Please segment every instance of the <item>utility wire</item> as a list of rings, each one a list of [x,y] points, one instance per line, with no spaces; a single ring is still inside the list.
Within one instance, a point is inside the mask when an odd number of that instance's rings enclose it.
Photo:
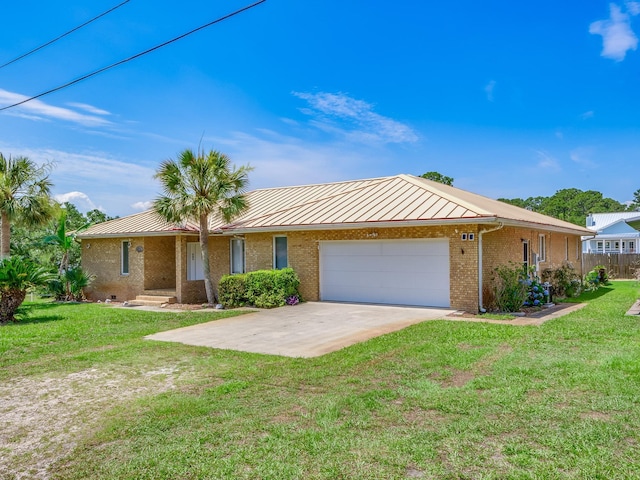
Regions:
[[[20,105],[21,105],[33,100],[63,89],[73,85],[110,69],[128,62],[182,39],[194,33],[239,14],[267,1],[265,0],[261,0],[244,7],[201,26],[196,28],[170,40],[110,65],[97,70],[64,84],[13,104],[6,106],[0,108],[0,112]]]
[[[1,69],[26,57],[52,44],[66,36],[95,21],[96,20],[108,14],[129,2],[131,0],[126,0],[121,3],[115,6],[93,18],[57,37],[27,52],[17,57],[10,61],[0,65],[0,69]]]

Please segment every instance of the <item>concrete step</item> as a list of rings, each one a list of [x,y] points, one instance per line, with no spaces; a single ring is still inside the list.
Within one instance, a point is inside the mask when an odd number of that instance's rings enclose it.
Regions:
[[[139,303],[142,302],[150,302],[154,304],[172,303],[176,303],[177,300],[175,296],[150,295],[138,295],[133,302]]]

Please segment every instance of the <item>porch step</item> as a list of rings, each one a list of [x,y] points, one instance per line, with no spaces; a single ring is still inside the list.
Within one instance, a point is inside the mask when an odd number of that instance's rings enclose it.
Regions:
[[[163,304],[169,304],[176,303],[177,300],[175,296],[151,295],[139,295],[132,301],[128,303],[136,305],[153,306],[159,306]]]

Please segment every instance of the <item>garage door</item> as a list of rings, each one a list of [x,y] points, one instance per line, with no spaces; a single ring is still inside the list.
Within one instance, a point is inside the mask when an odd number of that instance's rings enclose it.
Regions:
[[[411,240],[387,241],[383,240],[320,242],[320,295],[322,300],[446,307],[450,307],[449,292],[449,245],[447,239]]]

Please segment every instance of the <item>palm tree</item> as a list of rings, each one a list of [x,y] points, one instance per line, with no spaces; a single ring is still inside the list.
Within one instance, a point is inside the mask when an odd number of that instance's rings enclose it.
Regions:
[[[65,209],[62,209],[59,215],[55,234],[46,236],[43,240],[44,243],[51,245],[55,245],[59,247],[62,253],[62,255],[58,270],[60,275],[64,274],[69,268],[69,261],[70,253],[73,247],[77,242],[76,238],[78,234],[92,226],[90,222],[84,224],[70,233],[67,229],[67,213]]]
[[[0,258],[7,258],[10,254],[11,222],[18,222],[28,226],[41,225],[49,219],[51,214],[51,206],[50,191],[51,183],[48,176],[50,164],[39,166],[26,157],[6,158],[0,152],[0,220],[1,224],[0,243]]]
[[[169,222],[183,222],[191,219],[199,224],[199,241],[201,249],[205,289],[209,306],[217,302],[217,297],[211,277],[208,248],[208,223],[211,215],[228,223],[243,212],[248,206],[244,193],[248,183],[248,172],[253,169],[248,166],[234,167],[228,156],[220,152],[212,150],[207,154],[201,151],[196,154],[190,149],[184,149],[175,160],[170,159],[162,162],[155,176],[162,184],[163,194],[154,201],[154,210]]]

